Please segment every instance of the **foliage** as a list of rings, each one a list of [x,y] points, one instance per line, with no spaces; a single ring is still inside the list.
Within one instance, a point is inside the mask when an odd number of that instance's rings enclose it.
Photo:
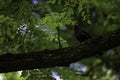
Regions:
[[[17,54],[21,52],[28,52],[41,50],[50,49],[58,49],[59,47],[59,42],[58,38],[59,36],[62,47],[66,47],[78,45],[78,41],[75,39],[73,29],[73,24],[78,23],[80,23],[91,35],[95,37],[99,35],[103,34],[109,31],[112,31],[119,28],[120,22],[120,11],[119,7],[120,5],[120,1],[118,0],[66,0],[0,0],[0,50],[0,54],[4,54],[9,52],[12,53]],[[107,54],[102,57],[103,58],[99,57],[91,58],[78,62],[85,65],[83,66],[88,68],[85,72],[79,71],[80,74],[75,73],[82,68],[77,68],[77,70],[75,70],[76,66],[72,69],[63,67],[61,68],[57,67],[53,68],[41,69],[30,71],[23,71],[22,76],[23,77],[29,76],[28,77],[29,80],[54,80],[52,77],[51,72],[54,71],[62,78],[65,80],[114,80],[118,78],[116,77],[120,77],[119,74],[119,67],[120,62],[118,57],[120,53],[119,47],[116,48],[109,51],[105,52]],[[12,79],[10,80],[15,80],[13,76],[10,75],[17,75],[17,73],[14,74],[12,73],[9,74],[4,74],[3,80],[9,80],[9,75]],[[58,27],[60,28],[60,37],[58,34],[57,26]],[[20,79],[15,79],[18,80]]]
[[[6,73],[2,74],[2,80],[24,80],[26,79],[21,77],[20,79],[20,74],[17,72],[12,72],[10,73]],[[13,77],[13,75],[14,75],[14,76]]]

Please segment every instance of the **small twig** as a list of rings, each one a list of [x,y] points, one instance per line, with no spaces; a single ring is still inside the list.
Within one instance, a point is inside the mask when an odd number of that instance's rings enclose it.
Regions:
[[[58,41],[59,49],[62,48],[60,37],[60,31],[59,27],[56,27],[58,32]]]

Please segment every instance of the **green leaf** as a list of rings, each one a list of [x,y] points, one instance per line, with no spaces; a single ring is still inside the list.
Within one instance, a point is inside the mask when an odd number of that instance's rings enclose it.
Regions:
[[[4,38],[0,38],[0,45],[2,45],[4,41]]]
[[[20,77],[26,78],[28,75],[28,71],[24,70],[24,72],[23,70]]]

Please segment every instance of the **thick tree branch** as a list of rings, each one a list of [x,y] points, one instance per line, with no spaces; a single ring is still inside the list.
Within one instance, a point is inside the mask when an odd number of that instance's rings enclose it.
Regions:
[[[120,29],[115,31],[114,31],[105,35],[99,36],[100,37],[90,39],[82,43],[78,46],[74,47],[70,47],[56,50],[51,50],[39,51],[28,53],[16,54],[12,54],[8,53],[0,56],[0,73],[15,71],[22,70],[27,70],[40,68],[44,68],[58,66],[69,66],[69,64],[77,61],[83,59],[102,53],[102,52],[112,48],[116,47],[120,45]]]

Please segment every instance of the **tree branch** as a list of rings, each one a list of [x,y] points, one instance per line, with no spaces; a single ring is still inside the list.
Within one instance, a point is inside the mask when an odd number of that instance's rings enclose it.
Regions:
[[[118,46],[120,45],[120,29],[115,31],[114,31],[110,33],[100,36],[96,38],[92,38],[82,43],[78,46],[65,48],[56,50],[51,50],[39,51],[27,53],[14,54],[8,53],[0,56],[0,73],[11,72],[11,71],[26,70],[41,68],[44,68],[58,66],[69,66],[69,64],[77,61],[83,59],[93,56],[95,56],[97,54],[103,53],[102,52]]]

